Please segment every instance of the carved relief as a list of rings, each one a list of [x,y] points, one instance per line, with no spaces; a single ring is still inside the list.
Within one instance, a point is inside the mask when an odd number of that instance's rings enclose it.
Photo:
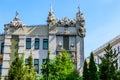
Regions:
[[[79,33],[77,34],[81,37],[85,37],[85,33],[86,31],[84,27],[80,27],[77,32]]]
[[[78,10],[79,10],[77,14],[76,13],[76,18],[78,26],[78,27],[77,31],[79,36],[81,37],[85,37],[85,33],[86,31],[84,27],[85,23],[85,20],[83,16],[83,13],[81,13],[79,8],[78,6]]]
[[[47,18],[47,22],[49,27],[53,26],[54,25],[56,21],[54,17],[54,12],[52,10],[52,6],[50,6],[50,11]]]
[[[77,22],[80,22],[80,26],[83,27],[84,27],[85,23],[85,19],[84,18],[83,13],[81,13],[79,8],[78,6],[78,10],[79,10],[77,14],[76,13],[76,18]]]
[[[16,15],[14,19],[14,20],[9,23],[10,27],[19,28],[21,28],[25,26],[20,20],[18,16],[18,12],[16,10]]]
[[[16,15],[14,19],[13,18],[13,22],[12,20],[9,24],[5,24],[4,26],[5,34],[13,33],[16,29],[20,28],[24,29],[22,28],[26,26],[20,21],[20,20],[18,16],[18,12],[16,10]]]
[[[62,27],[64,27],[75,26],[76,22],[76,20],[75,19],[71,20],[67,17],[64,18],[56,21],[56,25]]]
[[[72,52],[71,57],[74,63],[78,62],[76,60],[76,56],[75,52]]]

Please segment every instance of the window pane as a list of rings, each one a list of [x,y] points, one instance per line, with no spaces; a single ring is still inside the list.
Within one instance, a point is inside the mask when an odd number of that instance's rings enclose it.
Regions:
[[[42,59],[42,64],[45,64],[46,63],[46,59]]]
[[[48,39],[44,39],[43,42],[43,49],[48,49]]]
[[[2,65],[0,65],[0,77],[1,75],[2,69]]]
[[[118,48],[118,52],[120,52],[120,46],[116,47]]]
[[[34,65],[35,70],[38,74],[39,72],[39,65]]]
[[[39,49],[39,38],[35,38],[35,49]]]
[[[38,59],[34,59],[34,64],[39,64],[39,60]]]
[[[4,52],[4,43],[1,43],[1,54],[5,53]]]
[[[26,41],[26,49],[31,49],[31,38],[27,38]]]
[[[69,50],[69,36],[64,36],[63,39],[63,48],[67,50]]]
[[[34,67],[36,72],[39,73],[39,59],[34,59]]]
[[[28,59],[25,59],[25,65],[26,65],[30,64],[28,63]]]

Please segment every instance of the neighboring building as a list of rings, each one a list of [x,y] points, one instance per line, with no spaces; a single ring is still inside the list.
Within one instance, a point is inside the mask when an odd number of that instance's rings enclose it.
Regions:
[[[112,47],[112,49],[118,51],[116,52],[120,52],[120,35],[116,37],[110,41],[103,45],[97,49],[93,51],[94,55],[94,61],[98,64],[102,63],[101,62],[100,58],[99,57],[100,55],[101,57],[104,56],[105,52],[104,50],[107,45],[110,44]],[[120,53],[118,56],[118,62],[117,60],[118,66],[119,71],[120,69]]]
[[[50,58],[52,59],[57,55],[61,54],[62,49],[66,49],[69,53],[72,59],[73,59],[76,66],[77,70],[79,70],[83,64],[84,60],[84,44],[85,30],[84,26],[85,22],[83,15],[80,11],[80,10],[77,12],[76,17],[75,19],[71,20],[70,19],[66,17],[63,19],[59,20],[54,17],[54,14],[51,6],[49,14],[47,18],[47,25],[39,25],[27,26],[23,24],[20,20],[18,16],[18,14],[16,11],[16,15],[14,19],[9,23],[4,25],[4,35],[1,35],[0,38],[1,50],[1,54],[3,54],[3,62],[1,63],[2,67],[2,77],[3,79],[6,75],[7,76],[11,61],[15,60],[14,59],[15,52],[18,50],[19,55],[25,54],[26,63],[27,65],[27,59],[31,52],[34,60],[34,65],[37,72],[40,73],[41,68],[40,66],[42,63],[46,58],[48,51],[48,49],[51,53]]]

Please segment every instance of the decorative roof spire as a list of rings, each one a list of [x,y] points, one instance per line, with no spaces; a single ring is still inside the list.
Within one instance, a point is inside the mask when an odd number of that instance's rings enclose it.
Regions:
[[[51,3],[50,6],[50,12],[53,12]]]
[[[23,27],[24,25],[20,20],[18,16],[19,14],[16,10],[16,14],[15,17],[11,23],[10,21],[10,26],[13,27],[18,28],[19,27]]]
[[[83,13],[81,13],[80,8],[78,5],[78,12],[76,13],[76,17],[77,21],[84,20]]]
[[[78,11],[80,14],[80,6],[78,6]]]
[[[17,18],[19,14],[16,10],[16,16]]]
[[[19,16],[18,18],[19,13],[16,11],[16,15],[15,16],[14,21],[19,20]]]
[[[54,14],[54,13],[52,9],[52,5],[50,5],[50,10],[47,18],[47,22],[50,23],[54,21],[55,21]]]

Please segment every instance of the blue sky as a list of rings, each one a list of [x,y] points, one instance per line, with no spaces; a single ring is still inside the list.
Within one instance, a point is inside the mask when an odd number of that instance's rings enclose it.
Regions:
[[[46,21],[48,13],[50,8],[50,4],[52,4],[53,10],[55,14],[55,17],[60,19],[66,17],[66,16],[70,18],[71,19],[75,18],[78,8],[77,8],[80,4],[80,8],[84,15],[86,22],[85,26],[87,33],[86,31],[85,44],[85,57],[89,56],[90,52],[94,50],[102,45],[113,38],[120,34],[120,0],[1,0],[0,3],[0,33],[3,33],[4,24],[6,24],[13,20],[16,11],[20,12],[19,13],[19,16],[22,22],[27,25],[46,24]]]

